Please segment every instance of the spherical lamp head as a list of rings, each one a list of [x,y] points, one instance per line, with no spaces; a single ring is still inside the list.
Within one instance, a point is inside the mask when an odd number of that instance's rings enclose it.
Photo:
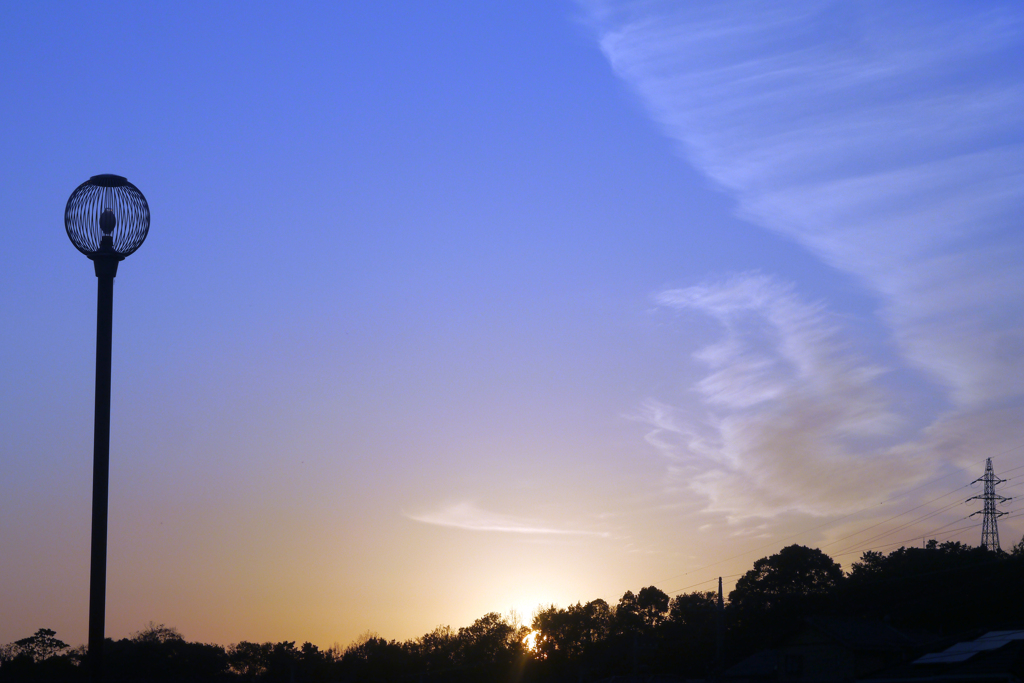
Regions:
[[[65,225],[69,238],[76,248],[91,259],[99,257],[111,257],[119,261],[137,250],[146,238],[150,223],[150,214],[147,201],[140,191],[124,177],[108,174],[94,176],[80,185],[71,195],[67,203],[65,213]]]

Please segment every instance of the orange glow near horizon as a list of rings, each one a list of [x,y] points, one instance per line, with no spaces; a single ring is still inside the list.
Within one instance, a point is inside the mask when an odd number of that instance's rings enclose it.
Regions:
[[[735,12],[723,3],[632,3],[620,0],[557,3],[320,3],[302,11],[269,2],[250,12],[228,3],[179,3],[174,12],[142,3],[132,12],[96,12],[84,4],[10,3],[0,43],[5,89],[20,96],[3,110],[7,224],[17,227],[18,257],[0,269],[7,334],[0,335],[0,648],[46,628],[74,647],[88,638],[97,294],[94,267],[68,240],[62,214],[72,189],[97,172],[126,175],[152,206],[152,228],[142,248],[119,266],[114,295],[105,630],[116,641],[155,623],[178,629],[190,643],[291,642],[346,647],[369,632],[400,643],[497,613],[528,632],[538,609],[619,600],[650,585],[670,595],[729,587],[757,561],[793,543],[819,549],[848,569],[867,550],[885,552],[931,539],[978,544],[983,535],[977,484],[987,460],[1007,479],[1024,470],[1024,233],[1021,229],[1024,108],[1024,4],[945,3],[942,12],[920,12],[905,3],[832,3],[812,12],[779,4]],[[97,89],[82,67],[99,34],[118,36],[118,88]],[[1024,536],[1024,516],[1007,504],[998,525],[1005,550]]]

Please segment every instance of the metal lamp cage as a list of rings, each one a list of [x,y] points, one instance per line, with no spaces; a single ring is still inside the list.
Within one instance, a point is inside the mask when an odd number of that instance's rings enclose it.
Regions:
[[[135,252],[142,244],[148,233],[150,222],[150,213],[147,201],[141,192],[124,177],[105,174],[94,176],[80,185],[71,195],[67,203],[65,213],[65,224],[68,236],[76,248],[89,257],[107,253],[123,258]],[[104,221],[100,219],[109,208],[115,219],[109,247],[103,243],[104,232],[101,226]]]

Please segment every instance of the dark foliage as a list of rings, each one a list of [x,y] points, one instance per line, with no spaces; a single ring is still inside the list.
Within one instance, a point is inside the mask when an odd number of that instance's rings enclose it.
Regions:
[[[709,591],[676,595],[670,603],[668,619],[664,626],[665,634],[666,670],[675,672],[687,678],[702,678],[712,673],[718,654],[718,639],[717,626],[723,615],[718,614],[718,596],[716,592]]]
[[[841,567],[821,550],[791,544],[774,555],[756,561],[752,569],[740,578],[730,596],[730,620],[732,648],[734,652],[749,654],[770,644],[796,627],[804,618],[831,611],[844,579]]]
[[[957,542],[938,543],[930,540],[924,548],[901,548],[886,556],[876,552],[867,552],[852,566],[843,600],[844,611],[855,615],[887,620],[895,625],[907,628],[925,628],[940,634],[961,632],[968,629],[1019,623],[1024,605],[1024,555],[991,552],[982,547],[973,547]]]
[[[110,683],[139,683],[150,681],[156,683],[189,680],[201,683],[227,680],[227,658],[224,650],[221,646],[186,641],[177,630],[161,625],[151,625],[127,639],[106,641],[105,655],[106,677]]]
[[[813,617],[827,615],[884,620],[897,627],[929,630],[936,634],[959,633],[974,628],[1020,627],[1024,604],[1024,541],[1011,554],[995,553],[957,543],[930,542],[925,548],[901,548],[887,555],[867,551],[845,577],[837,564],[819,550],[793,545],[760,560],[738,581],[723,614],[718,608],[718,595],[712,591],[669,596],[654,586],[626,592],[613,607],[603,600],[538,610],[532,621],[533,650],[525,644],[531,629],[493,612],[458,630],[443,625],[415,640],[400,642],[368,634],[344,650],[321,650],[312,644],[242,642],[229,646],[188,642],[175,629],[153,624],[127,639],[105,641],[108,683],[156,682],[241,683],[393,683],[424,681],[448,683],[544,683],[560,681],[596,681],[616,676],[665,674],[685,678],[709,678],[746,655],[769,646]],[[85,682],[82,648],[71,649],[47,628],[0,648],[0,682]],[[719,623],[725,628],[720,642]]]

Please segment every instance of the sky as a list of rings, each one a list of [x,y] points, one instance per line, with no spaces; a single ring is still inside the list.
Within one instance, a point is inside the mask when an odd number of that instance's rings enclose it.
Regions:
[[[106,635],[121,639],[153,622],[175,627],[189,640],[222,643],[292,640],[343,646],[367,631],[400,640],[514,609],[527,623],[538,606],[618,597],[651,584],[673,594],[730,585],[758,559],[794,543],[820,548],[847,568],[865,551],[919,545],[927,538],[981,544],[977,479],[991,457],[1006,498],[1024,481],[1024,62],[1024,9],[1012,2],[639,2],[399,3],[180,3],[168,5],[22,3],[5,7],[0,37],[0,174],[8,247],[0,288],[0,643],[49,627],[68,643],[85,643],[87,627],[96,287],[92,264],[70,244],[62,224],[66,199],[80,183],[102,172],[125,176],[146,195],[153,219],[145,244],[121,264],[115,281]],[[1004,550],[1024,536],[1018,502],[1008,501],[999,528]]]

